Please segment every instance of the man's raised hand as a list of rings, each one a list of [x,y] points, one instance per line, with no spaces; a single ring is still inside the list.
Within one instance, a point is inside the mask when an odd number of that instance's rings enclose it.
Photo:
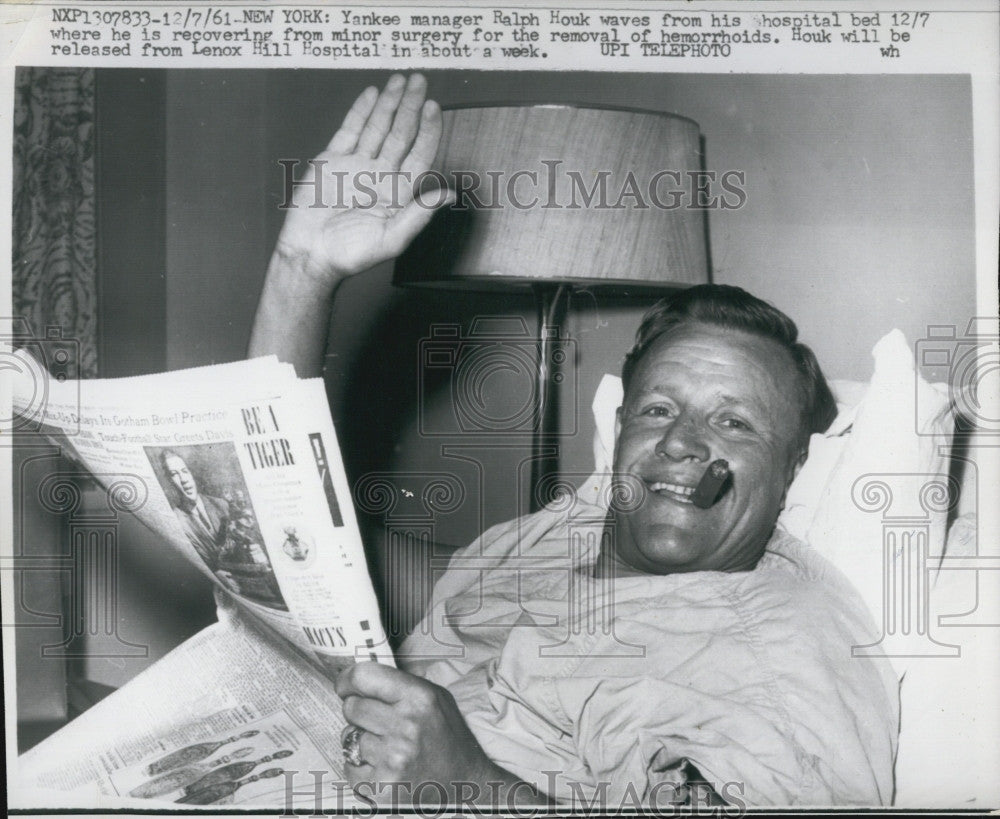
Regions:
[[[319,206],[315,208],[318,191],[311,185],[297,186],[267,271],[248,346],[249,357],[272,354],[294,366],[300,377],[321,376],[333,294],[341,280],[399,255],[433,216],[434,209],[454,201],[451,191],[427,190],[425,199],[419,197],[421,174],[428,170],[438,148],[441,132],[441,113],[437,104],[426,99],[426,80],[417,73],[408,79],[393,74],[381,94],[372,86],[359,96],[337,132],[317,159],[315,173],[323,174]]]
[[[431,218],[435,208],[453,200],[448,192],[426,190],[422,200],[414,187],[435,157],[441,134],[441,109],[426,97],[426,80],[417,73],[406,79],[397,73],[391,77],[381,93],[369,86],[357,99],[325,150],[315,159],[313,173],[322,174],[322,187],[319,191],[312,185],[297,185],[276,248],[276,260],[284,270],[271,272],[306,278],[302,284],[331,289],[342,279],[399,255]]]

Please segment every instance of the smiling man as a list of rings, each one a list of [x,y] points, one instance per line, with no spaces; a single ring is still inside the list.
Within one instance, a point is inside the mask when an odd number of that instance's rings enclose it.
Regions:
[[[738,288],[710,285],[691,288],[659,304],[645,319],[623,369],[625,400],[617,415],[614,468],[619,477],[637,479],[646,497],[633,511],[617,514],[619,526],[614,550],[620,569],[658,574],[704,570],[745,571],[755,567],[774,528],[788,486],[805,459],[810,433],[824,431],[836,414],[836,405],[810,349],[796,341],[796,326],[782,313]],[[691,498],[710,464],[719,458],[727,462],[730,475],[716,501],[703,510]]]
[[[608,810],[706,802],[751,805],[889,804],[897,732],[898,684],[885,660],[852,657],[851,646],[875,641],[877,633],[857,592],[825,560],[775,527],[785,494],[804,457],[810,434],[827,428],[836,408],[811,351],[799,343],[792,320],[736,287],[706,286],[685,290],[658,306],[644,321],[622,371],[626,397],[618,413],[611,502],[597,505],[580,498],[492,528],[455,557],[436,585],[430,610],[398,654],[403,670],[372,663],[356,663],[336,681],[348,727],[342,736],[348,777],[361,794],[392,802],[475,802],[498,810],[549,799]],[[381,93],[371,87],[360,96],[320,159],[330,178],[349,182],[359,170],[388,179],[372,208],[309,208],[311,191],[289,212],[269,267],[250,343],[251,355],[274,353],[305,375],[320,375],[332,295],[344,279],[398,255],[431,218],[433,208],[404,183],[429,168],[441,136],[440,110],[426,98],[424,78],[393,76]],[[730,474],[704,503],[693,493],[712,463],[725,460]],[[430,194],[430,200],[446,207],[452,197]]]

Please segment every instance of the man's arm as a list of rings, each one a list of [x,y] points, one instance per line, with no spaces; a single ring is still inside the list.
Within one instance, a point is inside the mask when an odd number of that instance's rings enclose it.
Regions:
[[[324,152],[316,158],[325,175],[324,191],[339,194],[329,207],[310,208],[316,193],[311,186],[297,190],[269,264],[247,351],[251,357],[270,354],[294,365],[300,377],[321,375],[332,298],[344,279],[399,255],[431,218],[434,207],[450,205],[454,197],[430,191],[430,205],[423,202],[412,184],[428,168],[436,153],[441,133],[440,108],[432,101],[425,101],[426,83],[422,76],[392,76],[381,94],[369,87],[360,95]],[[502,806],[543,802],[536,789],[491,762],[473,736],[447,690],[401,671],[372,663],[358,663],[339,676],[337,692],[345,701],[345,718],[365,731],[361,745],[365,765],[347,767],[352,783],[468,783],[478,788],[476,798],[466,789],[455,796],[488,806],[497,798]],[[365,188],[357,188],[358,174]]]
[[[415,196],[413,182],[430,166],[440,141],[441,119],[438,104],[426,99],[426,81],[418,73],[407,79],[394,74],[381,93],[369,86],[357,99],[327,147],[314,161],[324,178],[324,207],[312,207],[316,193],[310,185],[296,190],[267,271],[247,350],[250,357],[272,354],[294,365],[299,377],[321,376],[332,300],[337,287],[346,278],[399,255],[432,217],[434,208]],[[432,194],[430,201],[438,205],[439,194]],[[454,200],[442,196],[444,206]]]

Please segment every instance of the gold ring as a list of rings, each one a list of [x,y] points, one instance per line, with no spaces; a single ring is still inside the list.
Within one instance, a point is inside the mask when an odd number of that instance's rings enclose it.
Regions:
[[[343,737],[342,742],[343,756],[348,763],[356,767],[364,764],[360,750],[360,741],[363,730],[357,727],[351,727],[349,731]]]

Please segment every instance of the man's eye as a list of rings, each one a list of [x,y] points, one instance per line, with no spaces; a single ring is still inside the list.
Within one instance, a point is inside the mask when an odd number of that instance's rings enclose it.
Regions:
[[[651,417],[668,417],[671,413],[669,407],[661,405],[655,405],[645,409],[642,414]]]
[[[752,427],[740,418],[729,417],[721,420],[721,424],[724,428],[736,431],[752,431]]]

